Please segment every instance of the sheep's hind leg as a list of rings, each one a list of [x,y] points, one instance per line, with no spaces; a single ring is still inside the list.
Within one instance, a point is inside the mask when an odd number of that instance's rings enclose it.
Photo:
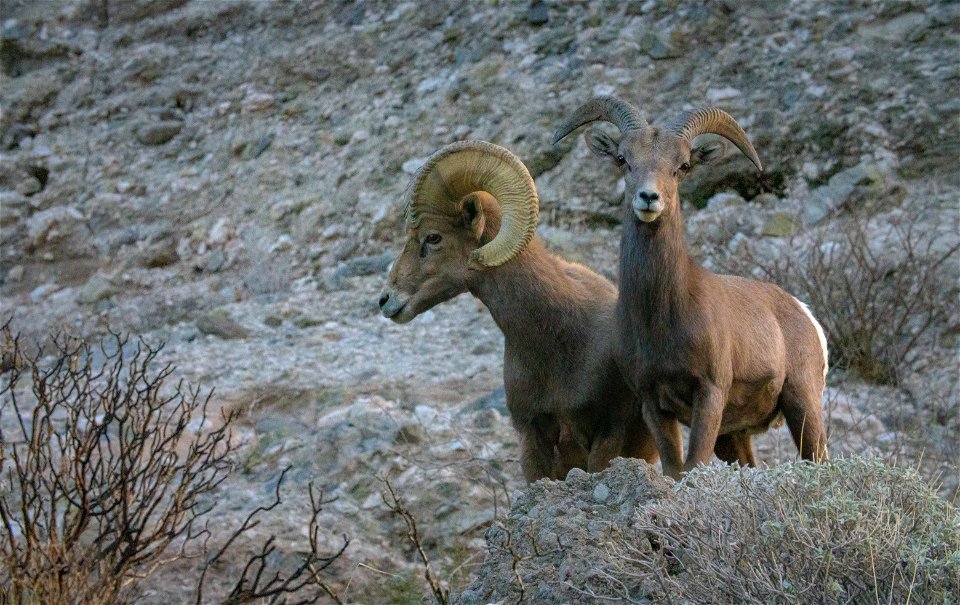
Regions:
[[[651,464],[655,464],[659,458],[659,453],[653,437],[645,424],[642,420],[639,423],[633,422],[630,430],[626,433],[625,442],[621,455],[626,457],[642,459]]]
[[[779,404],[794,441],[803,459],[819,462],[825,461],[828,457],[826,435],[822,413],[821,395],[822,389],[792,385],[788,380],[784,385],[779,398]]]
[[[743,433],[732,433],[717,436],[714,452],[718,459],[729,464],[737,463],[741,466],[745,466],[756,467],[756,460],[752,444],[751,436]]]

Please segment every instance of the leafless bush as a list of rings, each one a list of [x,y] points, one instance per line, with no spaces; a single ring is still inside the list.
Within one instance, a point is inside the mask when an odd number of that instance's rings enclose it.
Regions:
[[[223,601],[223,605],[236,605],[255,602],[272,605],[303,605],[317,602],[321,596],[326,595],[339,605],[343,603],[334,589],[320,574],[344,554],[350,542],[344,534],[342,546],[334,553],[321,556],[319,544],[320,525],[318,519],[323,506],[334,500],[324,500],[322,493],[317,496],[311,484],[308,489],[311,512],[307,530],[309,546],[307,551],[300,553],[300,562],[292,569],[284,570],[271,568],[268,561],[276,551],[276,536],[271,535],[254,555],[247,559],[238,578]],[[259,524],[258,516],[262,513],[271,511],[281,504],[281,486],[288,467],[281,474],[276,486],[273,503],[254,509],[204,564],[197,587],[195,604],[200,605],[205,602],[203,596],[207,574],[230,555],[235,542]],[[320,590],[307,590],[308,587]]]
[[[866,379],[882,383],[897,383],[904,365],[933,325],[948,318],[948,310],[956,301],[945,294],[944,282],[956,284],[955,264],[960,243],[945,242],[944,237],[924,231],[916,213],[891,215],[872,221],[864,213],[852,212],[839,229],[813,231],[809,240],[796,235],[788,242],[787,253],[766,257],[750,246],[742,246],[723,266],[731,273],[756,276],[773,281],[810,305],[824,328],[830,344],[832,366],[855,369]]]
[[[397,494],[389,481],[385,477],[381,481],[385,489],[381,496],[385,505],[396,515],[402,518],[407,528],[407,538],[416,549],[424,568],[424,576],[438,605],[448,605],[449,591],[442,588],[431,565],[430,559],[426,553],[417,526],[415,517],[404,504],[402,497]]]
[[[232,472],[235,443],[230,439],[234,416],[209,413],[210,395],[181,383],[165,387],[174,369],[156,363],[160,349],[113,334],[96,347],[64,337],[55,337],[52,355],[27,357],[7,323],[2,330],[3,375],[0,392],[0,600],[5,603],[111,604],[135,598],[137,583],[168,563],[203,555],[212,541],[207,522],[216,504],[215,492]],[[267,570],[266,559],[275,549],[272,536],[248,562],[225,603],[309,603],[325,595],[338,599],[319,574],[347,548],[327,556],[319,554],[317,517],[325,501],[311,492],[310,547],[294,570]],[[255,509],[218,549],[202,569],[196,600],[200,603],[207,572],[229,551],[237,539],[259,523],[258,516],[280,504],[279,481],[273,504]],[[308,583],[313,589],[312,595],[302,596]]]
[[[658,555],[651,557],[644,545],[623,544],[612,553],[605,570],[629,590],[620,595],[629,601],[642,595],[656,602],[735,603],[946,603],[960,594],[960,515],[926,485],[915,471],[893,468],[876,459],[856,458],[815,465],[796,463],[762,471],[715,466],[698,468],[687,477],[676,496],[639,509],[637,528],[658,545]]]

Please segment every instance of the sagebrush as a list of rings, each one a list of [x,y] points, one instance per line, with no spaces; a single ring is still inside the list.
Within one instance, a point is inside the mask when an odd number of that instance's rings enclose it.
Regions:
[[[656,546],[656,556],[649,556],[649,546],[635,542],[619,544],[611,558],[614,568],[606,570],[617,580],[625,598],[636,598],[640,592],[657,602],[736,604],[794,603],[952,603],[960,592],[960,517],[957,510],[934,492],[914,470],[894,467],[874,458],[857,457],[820,464],[793,463],[766,470],[732,468],[718,465],[698,468],[687,475],[675,496],[639,508],[636,529]]]

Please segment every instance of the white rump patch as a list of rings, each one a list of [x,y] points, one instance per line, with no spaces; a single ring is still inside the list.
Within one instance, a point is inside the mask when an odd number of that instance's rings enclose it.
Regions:
[[[817,332],[823,354],[824,364],[823,376],[825,380],[828,370],[828,350],[826,337],[822,327],[813,315],[808,306],[795,297],[794,299],[813,324]]]

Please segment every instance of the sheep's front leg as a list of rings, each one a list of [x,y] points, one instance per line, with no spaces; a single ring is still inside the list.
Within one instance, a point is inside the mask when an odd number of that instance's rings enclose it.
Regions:
[[[548,419],[543,417],[534,419],[531,423],[525,423],[516,427],[520,437],[521,459],[521,465],[526,481],[531,482],[544,478],[550,478],[557,470],[557,461],[555,455],[555,447],[559,439],[560,425],[552,417]]]
[[[682,453],[682,439],[679,423],[674,415],[661,409],[655,398],[644,402],[642,408],[643,418],[655,441],[661,460],[663,474],[679,480],[683,462]]]
[[[691,405],[692,410],[690,439],[684,471],[688,471],[700,464],[705,464],[709,463],[715,447],[721,425],[725,401],[724,393],[717,386],[706,384],[700,389]]]
[[[553,479],[564,480],[572,468],[586,469],[588,465],[588,455],[587,451],[577,438],[569,424],[563,422],[560,427],[558,440],[556,445],[555,468],[552,474]]]

